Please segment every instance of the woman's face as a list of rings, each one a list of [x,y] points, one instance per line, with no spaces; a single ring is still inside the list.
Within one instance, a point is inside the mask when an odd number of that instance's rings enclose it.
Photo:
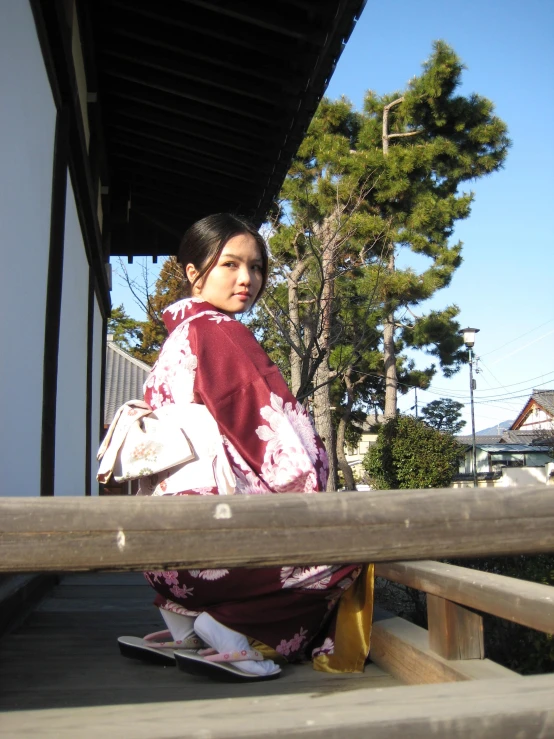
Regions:
[[[194,285],[193,296],[200,297],[210,303],[219,310],[231,316],[248,310],[256,298],[261,288],[263,280],[263,264],[260,250],[254,238],[249,234],[239,234],[228,241],[215,264],[209,272]],[[197,275],[197,271],[193,264],[189,263],[186,268],[187,279],[192,283]]]

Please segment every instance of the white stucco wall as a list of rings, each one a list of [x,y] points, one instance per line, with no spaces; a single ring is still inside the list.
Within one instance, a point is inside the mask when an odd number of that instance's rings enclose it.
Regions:
[[[49,245],[52,169],[56,112],[28,0],[4,1],[0,2],[0,178],[2,196],[0,202],[1,243],[0,296],[0,381],[3,389],[0,431],[0,468],[2,472],[0,495],[39,496],[45,304]]]
[[[488,453],[476,447],[476,451],[477,473],[489,472]],[[462,460],[459,467],[459,472],[463,474],[472,474],[473,470],[473,453],[472,449],[466,450],[465,456]]]
[[[92,495],[98,495],[98,484],[96,480],[96,474],[98,466],[96,455],[99,444],[99,430],[101,417],[103,410],[100,406],[100,399],[102,359],[102,338],[103,334],[102,315],[95,295],[94,302],[93,345],[92,397],[91,432],[91,491]]]
[[[547,413],[539,407],[535,407],[528,415],[524,422],[520,427],[521,430],[536,431],[545,430],[554,431],[554,422],[551,415]]]
[[[518,487],[532,485],[546,484],[547,481],[546,466],[538,467],[522,467],[518,468],[502,467],[502,477],[497,482],[497,487]]]
[[[62,295],[57,394],[56,420],[55,495],[84,495],[85,489],[87,358],[88,290],[89,268],[82,237],[71,181],[68,176],[66,208]]]

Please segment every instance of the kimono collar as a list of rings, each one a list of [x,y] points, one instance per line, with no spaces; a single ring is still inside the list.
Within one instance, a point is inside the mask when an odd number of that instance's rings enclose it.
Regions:
[[[169,334],[178,326],[186,320],[197,314],[207,310],[215,311],[219,312],[214,306],[201,298],[194,297],[183,299],[167,307],[162,313],[162,317]]]

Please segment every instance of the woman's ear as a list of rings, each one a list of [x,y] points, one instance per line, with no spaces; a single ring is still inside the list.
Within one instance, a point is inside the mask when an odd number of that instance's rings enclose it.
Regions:
[[[188,263],[186,267],[185,272],[186,278],[190,284],[192,286],[198,274],[198,272],[192,263]],[[197,283],[194,288],[197,289],[201,286]]]

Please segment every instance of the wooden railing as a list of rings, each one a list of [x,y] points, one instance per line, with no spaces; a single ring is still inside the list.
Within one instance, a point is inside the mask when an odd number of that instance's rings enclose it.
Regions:
[[[554,551],[554,494],[542,487],[504,491],[467,489],[361,492],[315,495],[288,494],[256,496],[165,498],[0,498],[0,572],[164,569],[168,567],[196,568],[287,565],[307,565],[317,563],[368,562],[548,552]]]
[[[388,613],[385,618],[376,622],[372,642],[372,659],[384,669],[406,683],[444,682],[515,675],[508,670],[485,659],[483,617],[471,609],[497,616],[546,633],[554,633],[554,587],[432,561],[381,563],[376,565],[376,574],[389,580],[427,593],[428,632]]]
[[[348,736],[394,736],[400,730],[407,735],[494,737],[554,735],[554,675],[523,678],[484,658],[482,617],[472,609],[489,613],[549,633],[554,632],[554,588],[431,561],[406,560],[554,552],[554,494],[544,487],[503,490],[487,489],[351,492],[329,495],[294,495],[169,498],[0,498],[0,572],[122,570],[328,564],[343,562],[376,562],[376,574],[428,593],[429,632],[388,613],[378,613],[372,632],[371,660],[405,683],[441,683],[479,680],[475,688],[447,686],[426,693],[424,685],[405,695],[406,688],[390,688],[380,697],[361,691],[333,699],[333,717],[312,735],[335,736],[344,729]],[[267,726],[283,726],[284,716],[275,715]],[[310,735],[297,707],[302,736]],[[288,736],[300,735],[288,727]],[[164,722],[171,719],[165,707]]]

